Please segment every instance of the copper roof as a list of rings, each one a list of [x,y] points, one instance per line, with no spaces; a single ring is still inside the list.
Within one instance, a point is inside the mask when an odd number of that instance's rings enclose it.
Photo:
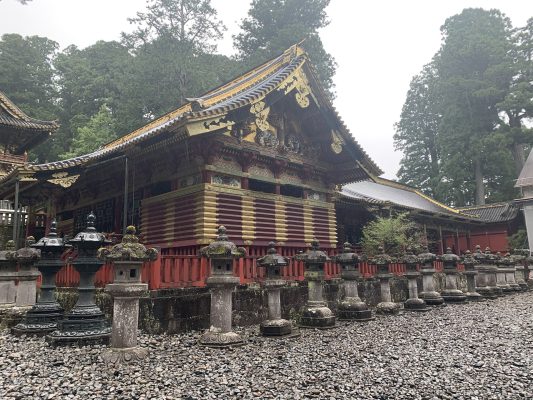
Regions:
[[[26,165],[23,170],[30,171],[43,171],[63,169],[84,164],[91,161],[100,159],[161,133],[172,126],[215,116],[221,116],[230,111],[253,103],[263,98],[269,93],[276,89],[295,71],[299,68],[305,68],[305,74],[319,95],[317,97],[323,107],[329,110],[338,125],[339,130],[348,146],[357,153],[357,158],[354,162],[354,169],[359,162],[366,171],[378,175],[382,173],[380,169],[355,140],[343,122],[340,118],[324,90],[318,82],[313,68],[308,59],[307,55],[301,47],[294,45],[279,56],[255,68],[233,80],[210,91],[198,98],[193,99],[188,103],[154,120],[140,128],[111,142],[94,152],[70,159],[43,164]],[[13,172],[0,179],[1,183],[17,172]]]

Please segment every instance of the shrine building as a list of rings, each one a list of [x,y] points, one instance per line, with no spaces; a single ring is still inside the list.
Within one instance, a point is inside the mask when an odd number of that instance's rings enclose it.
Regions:
[[[432,250],[441,253],[449,244],[458,252],[477,245],[476,237],[499,234],[497,242],[504,252],[510,231],[503,227],[517,227],[521,222],[508,222],[511,217],[521,219],[521,213],[509,212],[501,219],[488,212],[494,221],[484,218],[479,209],[453,209],[426,196],[416,189],[378,177],[383,173],[355,140],[335,110],[306,54],[301,47],[295,45],[274,59],[152,121],[144,126],[109,143],[92,153],[66,160],[40,164],[27,163],[26,151],[44,140],[59,127],[55,122],[37,121],[24,114],[0,92],[0,143],[4,150],[0,157],[0,198],[14,205],[18,228],[12,234],[20,244],[27,233],[40,237],[53,217],[58,220],[58,232],[71,237],[84,228],[87,214],[96,212],[96,229],[118,237],[130,223],[138,227],[144,244],[161,248],[161,255],[196,255],[199,248],[214,239],[218,225],[226,226],[229,236],[237,245],[245,246],[251,256],[263,256],[270,241],[275,240],[284,256],[291,256],[308,246],[315,236],[323,249],[331,253],[346,239],[358,243],[362,226],[377,215],[406,212],[423,226],[429,241],[435,244]],[[486,228],[496,220],[499,225],[493,230]]]

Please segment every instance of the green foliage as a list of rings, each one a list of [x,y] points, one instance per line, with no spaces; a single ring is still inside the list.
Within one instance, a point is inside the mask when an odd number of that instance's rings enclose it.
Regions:
[[[524,152],[533,141],[533,135],[526,122],[533,114],[532,102],[533,96],[532,62],[533,44],[533,19],[523,28],[513,31],[509,19],[497,10],[465,9],[462,13],[448,18],[442,28],[443,42],[439,51],[421,73],[413,78],[400,119],[396,125],[395,146],[404,152],[399,173],[400,180],[420,188],[440,201],[456,206],[508,200],[517,197],[513,184],[524,162]]]
[[[515,234],[508,236],[508,240],[509,248],[512,249],[520,249],[529,248],[527,233],[526,229],[519,229]]]
[[[89,122],[85,126],[78,128],[72,142],[71,150],[68,152],[60,155],[61,160],[75,157],[95,151],[104,144],[115,138],[115,125],[114,120],[108,107],[104,103],[100,108],[97,114],[90,118]]]
[[[379,248],[382,247],[387,254],[394,257],[398,257],[404,254],[407,247],[412,247],[415,251],[419,250],[422,242],[422,234],[418,225],[409,220],[408,214],[404,213],[386,218],[380,217],[364,226],[362,233],[362,239],[361,244],[364,252],[367,256],[371,257],[380,253]]]
[[[332,78],[335,72],[336,66],[334,59],[324,48],[318,33],[319,29],[325,27],[329,23],[325,9],[329,4],[330,0],[253,0],[247,17],[240,23],[242,32],[234,36],[234,45],[238,52],[238,59],[249,66],[257,65],[280,54],[292,45],[304,39],[303,45],[317,69],[320,78],[326,88],[332,91],[334,86]]]

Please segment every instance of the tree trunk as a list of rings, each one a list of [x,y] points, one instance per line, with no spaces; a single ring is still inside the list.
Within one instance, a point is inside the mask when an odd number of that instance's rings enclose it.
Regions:
[[[484,186],[482,169],[481,162],[478,157],[475,160],[475,201],[476,205],[485,205],[485,190]]]
[[[525,162],[524,145],[520,143],[516,143],[512,145],[511,151],[515,162],[516,176],[518,177],[523,167]]]

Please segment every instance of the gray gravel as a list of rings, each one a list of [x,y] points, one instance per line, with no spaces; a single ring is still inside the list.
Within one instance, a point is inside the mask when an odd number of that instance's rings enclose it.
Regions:
[[[533,399],[533,386],[529,383],[533,372],[533,293],[522,293],[488,302],[449,306],[421,314],[407,313],[396,316],[380,317],[366,324],[350,323],[328,331],[303,331],[301,337],[289,340],[267,339],[256,336],[257,326],[241,330],[250,339],[244,347],[226,350],[201,348],[196,345],[199,333],[167,336],[140,336],[142,346],[150,349],[150,357],[141,363],[117,369],[106,367],[99,357],[102,347],[51,349],[40,339],[14,338],[5,331],[0,333],[0,399],[196,399],[265,398],[292,399],[310,398],[337,399]]]

